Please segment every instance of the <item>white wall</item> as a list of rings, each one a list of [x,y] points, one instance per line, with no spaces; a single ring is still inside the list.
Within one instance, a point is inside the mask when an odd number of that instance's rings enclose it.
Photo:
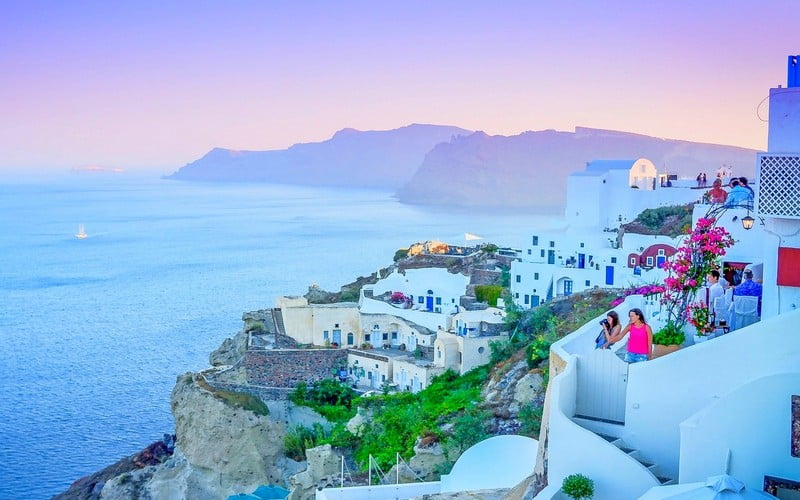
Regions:
[[[636,498],[658,482],[646,468],[618,448],[592,432],[574,423],[570,418],[575,414],[577,385],[577,358],[563,347],[570,342],[588,342],[591,346],[596,330],[591,323],[552,345],[551,350],[568,363],[564,371],[550,381],[550,394],[548,448],[548,484],[554,487],[560,486],[566,476],[577,472],[594,480],[595,498]],[[552,497],[552,489],[547,494]]]
[[[765,474],[786,479],[800,480],[800,458],[792,457],[789,445],[791,437],[790,419],[792,395],[800,395],[800,371],[760,378],[730,393],[681,424],[680,473],[680,482],[703,481],[709,476],[726,473],[727,454],[730,453],[730,469],[727,473],[747,484],[748,488],[761,490]]]
[[[433,291],[432,297],[441,299],[441,304],[436,304],[434,299],[434,307],[440,308],[442,313],[449,313],[459,302],[461,296],[465,294],[469,281],[469,277],[459,274],[453,274],[442,268],[424,268],[420,269],[407,269],[404,274],[395,272],[371,286],[376,296],[383,293],[400,291],[406,295],[414,295],[414,307],[425,306],[425,301],[419,303],[419,297],[428,297],[427,290]]]
[[[440,491],[440,482],[428,482],[426,483],[414,483],[390,485],[367,486],[338,488],[324,488],[316,492],[316,500],[394,500],[400,498],[410,498],[439,493]]]
[[[629,370],[624,441],[638,449],[672,475],[677,475],[680,440],[679,425],[683,420],[742,386],[772,374],[797,372],[800,366],[800,344],[797,340],[797,325],[800,320],[800,310],[765,320],[729,334],[648,362],[632,364]],[[737,428],[729,428],[729,432],[743,432],[749,428],[749,422],[741,418]]]
[[[396,308],[385,302],[368,298],[362,296],[360,303],[360,311],[364,314],[386,314],[399,317],[427,328],[435,332],[440,327],[446,327],[448,315],[418,310]]]

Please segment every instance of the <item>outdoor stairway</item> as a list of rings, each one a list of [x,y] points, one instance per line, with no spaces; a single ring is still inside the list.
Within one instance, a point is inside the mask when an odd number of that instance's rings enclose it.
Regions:
[[[278,308],[272,308],[271,312],[276,331],[276,333],[281,335],[285,335],[285,326],[284,324],[281,310]]]
[[[623,440],[619,438],[598,433],[596,434],[615,446],[637,461],[650,471],[654,475],[661,485],[668,485],[677,484],[677,482],[674,478],[668,477],[660,473],[659,466],[648,461],[641,457],[641,453],[637,450],[631,448],[626,445]]]

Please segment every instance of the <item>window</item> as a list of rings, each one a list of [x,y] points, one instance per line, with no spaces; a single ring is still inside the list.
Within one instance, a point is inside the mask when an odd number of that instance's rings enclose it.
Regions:
[[[612,264],[618,263],[617,262],[617,258],[612,256],[610,260]]]
[[[532,246],[538,246],[538,236],[532,236]]]
[[[539,280],[539,273],[534,273],[534,280]]]
[[[374,324],[376,325],[373,325],[373,330],[379,330],[380,328],[378,324]]]
[[[339,324],[338,323],[334,325],[334,328],[338,329],[339,328]]]
[[[442,356],[442,353],[440,349],[438,349],[437,352],[437,356],[440,360]]]
[[[555,241],[550,241],[549,244],[550,248],[554,248],[555,244]]]
[[[323,338],[324,340],[328,340],[329,338],[329,332],[328,330],[324,330],[323,333]]]
[[[631,257],[630,260],[630,265],[634,265],[635,267],[636,263],[636,259],[635,257]]]
[[[455,303],[455,298],[451,298],[451,303],[455,304],[453,303]]]
[[[483,354],[485,352],[485,348],[482,346],[478,348],[478,352],[479,354]]]
[[[435,300],[436,305],[441,305],[442,303],[442,298],[440,297],[436,297]]]
[[[586,247],[585,246],[585,245],[582,241],[580,244],[581,249],[582,248]]]
[[[518,299],[519,299],[519,293],[515,293],[515,298]]]
[[[384,383],[385,383],[386,379],[385,375],[382,374],[381,377],[381,382]]]
[[[383,333],[382,336],[382,340],[389,340],[389,334],[387,333]]]
[[[524,304],[529,304],[530,297],[529,294],[525,294],[524,297]]]
[[[367,373],[368,379],[370,379],[371,381],[372,377],[372,372],[370,371],[368,372]]]
[[[418,303],[420,304],[424,304],[424,298],[425,297],[421,296],[419,297],[418,298]]]
[[[515,279],[516,283],[520,283],[521,281],[521,275],[517,274],[519,275],[515,275]]]
[[[366,336],[364,337],[366,342],[370,342],[371,340],[371,334],[368,333],[364,335]]]
[[[647,266],[653,266],[653,264],[654,260],[652,256],[648,256],[646,259]]]
[[[527,252],[528,255],[531,255],[532,254],[532,250],[530,249],[528,249]]]
[[[663,249],[658,249],[658,255],[660,256],[664,256],[665,254],[665,250]]]
[[[541,256],[542,258],[545,257],[545,250],[541,250]]]
[[[585,286],[587,287],[591,286],[590,284],[590,280],[586,280],[585,282]]]
[[[394,331],[396,332],[392,332],[391,335],[392,340],[397,340],[398,338],[398,332]]]

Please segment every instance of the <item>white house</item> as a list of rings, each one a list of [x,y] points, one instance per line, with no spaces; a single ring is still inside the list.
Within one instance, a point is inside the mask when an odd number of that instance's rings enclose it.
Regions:
[[[366,286],[375,296],[390,292],[401,292],[413,300],[413,309],[447,314],[453,312],[460,299],[466,292],[466,288],[469,282],[469,277],[461,274],[453,274],[442,268],[424,268],[420,269],[409,269],[402,272],[396,271],[374,284]]]

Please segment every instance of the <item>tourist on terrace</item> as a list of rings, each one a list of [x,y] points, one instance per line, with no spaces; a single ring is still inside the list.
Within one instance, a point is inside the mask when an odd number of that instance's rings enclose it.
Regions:
[[[714,180],[712,188],[708,192],[708,197],[711,204],[721,204],[725,203],[727,198],[728,194],[722,187],[722,182],[719,178]]]
[[[751,192],[740,185],[739,179],[733,179],[730,184],[732,188],[727,197],[725,207],[730,208],[752,208],[753,200],[753,196]]]
[[[749,185],[748,179],[747,178],[742,176],[738,178],[740,185],[741,186],[749,191],[752,198],[754,198],[754,191]]]
[[[652,351],[653,345],[652,341],[653,335],[651,327],[646,322],[643,312],[637,308],[632,308],[629,313],[630,322],[620,333],[618,337],[613,337],[609,340],[613,343],[622,339],[626,334],[630,333],[627,346],[628,351],[625,357],[625,361],[629,363],[634,363],[648,360],[652,358]]]
[[[743,273],[743,279],[742,283],[735,287],[733,293],[735,303],[735,299],[738,296],[751,296],[758,297],[758,314],[760,317],[761,311],[761,301],[763,288],[761,284],[753,281],[753,271],[750,269],[745,269]]]
[[[711,270],[707,277],[709,285],[708,300],[708,304],[713,308],[715,299],[724,296],[724,289],[720,281],[720,275],[719,271],[714,269],[715,270]]]
[[[707,178],[705,173],[702,173],[701,180],[701,187],[707,187]]]
[[[601,322],[602,331],[596,342],[596,348],[608,349],[615,342],[611,339],[621,338],[620,334],[621,328],[618,314],[614,311],[610,311],[607,315],[605,320]]]

